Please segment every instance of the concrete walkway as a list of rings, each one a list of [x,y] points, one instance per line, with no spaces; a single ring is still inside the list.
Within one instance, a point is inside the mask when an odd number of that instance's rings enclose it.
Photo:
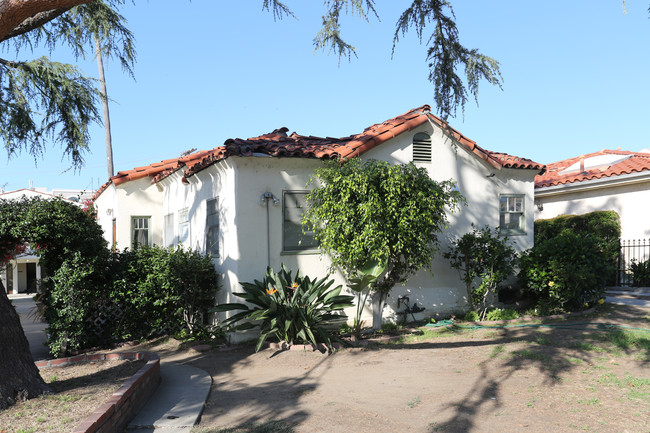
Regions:
[[[606,294],[605,301],[609,303],[623,305],[632,305],[646,307],[650,307],[650,288],[646,287],[639,288],[615,287],[611,287],[606,290]]]
[[[197,424],[210,391],[212,380],[211,376],[203,370],[191,366],[174,363],[161,363],[161,384],[154,395],[136,417],[132,420],[127,428],[127,432],[154,432],[159,433],[174,432],[181,433],[190,432],[193,426]]]
[[[128,432],[185,433],[190,432],[193,426],[197,424],[210,391],[212,380],[211,376],[203,370],[190,366],[170,362],[161,364],[161,383],[159,387],[140,412],[131,422],[127,428]],[[29,342],[30,350],[35,361],[51,358],[45,344],[47,336],[45,330],[48,324],[39,320],[35,321],[30,314],[35,305],[33,295],[20,294],[8,296],[20,317],[22,327]]]
[[[30,350],[35,361],[37,361],[51,358],[48,349],[45,345],[47,338],[45,330],[47,326],[46,323],[38,319],[35,320],[31,314],[36,305],[33,299],[34,294],[13,294],[8,296],[19,315],[20,319],[25,335],[28,340],[30,346]]]

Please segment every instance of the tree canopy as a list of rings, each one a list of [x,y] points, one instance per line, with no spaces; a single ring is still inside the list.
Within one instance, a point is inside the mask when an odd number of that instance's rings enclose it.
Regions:
[[[9,156],[25,151],[35,157],[41,156],[49,145],[56,143],[62,146],[64,156],[69,158],[75,168],[82,167],[89,142],[88,126],[94,122],[101,123],[98,105],[100,98],[95,81],[85,76],[74,66],[57,62],[45,57],[31,60],[0,58],[0,127],[2,140]],[[52,50],[60,45],[67,46],[77,58],[94,51],[93,34],[101,39],[103,56],[117,58],[126,71],[131,74],[135,58],[134,39],[127,27],[125,18],[118,12],[125,0],[0,0],[0,46],[6,53],[42,45]],[[501,77],[497,61],[461,44],[451,2],[447,0],[413,0],[396,22],[392,49],[407,32],[414,31],[427,48],[424,58],[429,67],[429,79],[434,87],[434,101],[442,117],[455,116],[458,108],[462,110],[471,95],[476,99],[481,79],[500,87]],[[357,16],[366,21],[380,18],[380,11],[373,0],[323,0],[322,28],[317,31],[313,41],[315,49],[328,51],[341,58],[350,58],[357,55],[354,46],[344,38],[340,19],[346,15]],[[295,16],[289,6],[278,0],[262,0],[262,8],[271,12],[275,20]]]
[[[75,66],[54,61],[45,56],[34,60],[11,60],[0,58],[0,135],[9,156],[25,151],[35,157],[42,155],[47,147],[53,143],[61,145],[64,156],[69,158],[74,168],[80,168],[84,162],[84,153],[88,151],[89,136],[88,127],[93,122],[102,123],[98,108],[99,94],[94,80],[83,75]],[[125,18],[116,11],[123,0],[0,0],[0,46],[6,52],[15,51],[17,56],[23,48],[46,47],[51,51],[61,45],[68,47],[77,58],[85,56],[87,52],[93,53],[95,36],[100,40],[103,55],[118,59],[126,71],[132,74],[135,59],[134,38],[127,26]]]
[[[28,247],[39,254],[41,265],[50,273],[54,273],[66,260],[78,255],[93,257],[108,252],[102,231],[91,212],[86,211],[73,204],[60,199],[50,200],[24,198],[20,200],[0,200],[0,269],[13,254],[26,251]],[[9,300],[0,280],[0,339],[3,343],[3,349],[0,358],[0,409],[14,404],[17,400],[35,397],[50,390],[38,373],[30,353],[29,345],[21,327],[20,320]]]
[[[430,269],[434,257],[439,251],[438,235],[447,225],[447,212],[456,210],[463,197],[455,190],[453,181],[437,182],[430,178],[427,171],[412,164],[392,165],[384,161],[371,160],[363,163],[358,157],[341,164],[337,161],[330,161],[316,171],[313,181],[321,184],[310,192],[307,199],[309,206],[304,215],[303,223],[313,228],[322,251],[330,255],[333,268],[340,268],[350,276],[370,262],[376,261],[384,268],[384,272],[374,283],[374,290],[380,295],[379,306],[394,286],[407,280],[409,276],[421,268]]]

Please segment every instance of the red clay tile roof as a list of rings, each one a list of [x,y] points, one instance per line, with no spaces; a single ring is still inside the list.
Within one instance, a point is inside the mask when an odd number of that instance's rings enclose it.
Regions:
[[[288,128],[284,127],[269,133],[247,139],[227,139],[223,145],[208,151],[201,151],[176,159],[166,160],[147,166],[119,172],[100,188],[93,198],[98,197],[112,182],[116,185],[148,176],[153,177],[152,182],[157,182],[186,166],[183,181],[213,164],[230,156],[251,156],[255,153],[278,157],[291,157],[341,160],[358,156],[383,143],[405,132],[410,131],[429,121],[433,122],[453,137],[456,142],[475,154],[497,169],[506,168],[544,170],[544,165],[522,158],[506,154],[485,150],[440,119],[432,114],[427,104],[399,116],[371,126],[359,134],[340,138],[305,136],[294,133],[287,135]]]
[[[543,174],[535,177],[535,188],[541,188],[564,184],[574,183],[650,170],[650,153],[624,151],[618,150],[605,150],[575,157],[547,165],[547,171]]]
[[[110,184],[119,185],[131,181],[147,177],[156,178],[154,177],[162,175],[166,176],[182,168],[191,166],[200,161],[215,150],[199,151],[173,159],[164,160],[160,162],[141,167],[137,167],[131,170],[120,171],[115,175],[110,178],[108,182],[101,186],[91,199],[94,200],[102,194]]]
[[[544,166],[530,160],[502,153],[485,150],[440,119],[430,113],[430,106],[424,105],[399,116],[369,127],[359,134],[340,138],[305,136],[294,133],[287,135],[288,128],[284,127],[267,134],[247,139],[228,139],[222,147],[215,148],[212,154],[207,155],[204,159],[187,169],[184,176],[185,179],[208,167],[216,162],[229,156],[251,156],[255,153],[281,157],[292,157],[326,159],[344,159],[358,156],[383,143],[405,132],[415,129],[429,120],[441,127],[460,144],[496,168],[511,168],[544,170]],[[154,180],[162,179],[165,175],[159,175]]]

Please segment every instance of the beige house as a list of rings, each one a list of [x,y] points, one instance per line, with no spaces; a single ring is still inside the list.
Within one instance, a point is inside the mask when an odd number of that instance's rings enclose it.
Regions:
[[[422,106],[404,114],[369,127],[358,134],[340,138],[323,138],[290,133],[286,127],[250,139],[229,139],[221,147],[188,155],[182,160],[169,160],[164,170],[154,167],[135,169],[145,176],[123,182],[114,177],[95,200],[101,225],[110,228],[112,217],[131,225],[131,231],[116,229],[116,244],[124,246],[136,241],[139,236],[135,222],[139,218],[148,218],[148,229],[153,243],[164,245],[180,245],[211,253],[223,284],[219,302],[236,301],[231,292],[240,291],[240,283],[262,278],[267,264],[277,269],[283,262],[291,269],[313,277],[326,275],[329,261],[309,237],[303,238],[300,221],[310,178],[321,160],[355,158],[384,160],[393,163],[413,163],[426,169],[432,178],[439,181],[453,179],[468,203],[460,212],[450,215],[450,228],[441,238],[461,235],[471,230],[471,225],[498,227],[509,235],[519,251],[533,245],[533,179],[544,169],[543,165],[522,158],[483,149],[432,114],[428,106]],[[423,271],[416,274],[403,286],[396,287],[383,314],[393,318],[397,311],[397,296],[405,294],[427,309],[423,314],[443,313],[466,309],[465,288],[458,275],[442,257],[432,264],[435,277]],[[332,276],[341,284],[345,284],[344,276],[336,273]],[[112,185],[118,193],[103,197]]]

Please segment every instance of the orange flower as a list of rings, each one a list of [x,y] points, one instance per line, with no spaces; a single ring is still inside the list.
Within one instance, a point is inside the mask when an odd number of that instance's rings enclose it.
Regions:
[[[269,290],[267,287],[266,291],[268,295],[271,295],[277,292],[277,289],[275,289]]]
[[[296,290],[299,286],[300,285],[296,282],[293,282],[291,286],[287,287],[292,290]]]

